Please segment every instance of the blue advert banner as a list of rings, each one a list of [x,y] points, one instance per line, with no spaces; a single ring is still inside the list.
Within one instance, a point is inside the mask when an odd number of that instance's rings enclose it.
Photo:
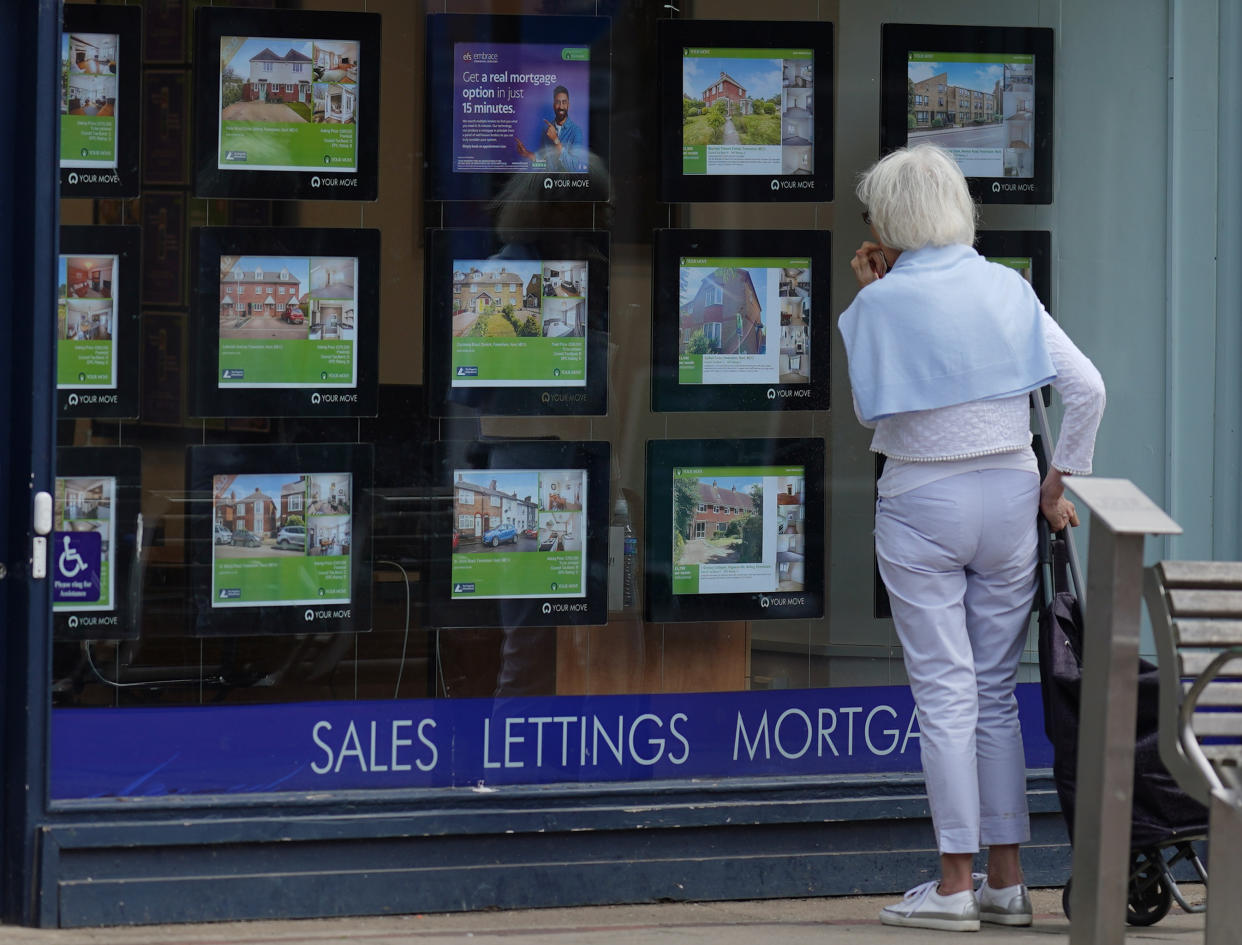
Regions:
[[[919,728],[909,688],[896,686],[681,694],[534,697],[530,698],[303,703],[286,705],[54,710],[52,721],[51,794],[55,799],[158,796],[174,794],[316,791],[795,775],[824,775],[919,771]],[[1051,767],[1053,750],[1044,735],[1039,685],[1030,683],[1017,686],[1028,768]]]

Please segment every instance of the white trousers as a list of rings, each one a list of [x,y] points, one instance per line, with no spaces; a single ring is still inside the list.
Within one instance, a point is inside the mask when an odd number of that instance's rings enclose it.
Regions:
[[[875,535],[879,568],[887,588],[921,727],[921,754],[939,852],[974,853],[982,846],[1029,841],[1024,754],[1015,691],[1017,667],[1026,636],[1037,579],[1038,476],[1024,470],[984,469],[943,479],[877,502]]]

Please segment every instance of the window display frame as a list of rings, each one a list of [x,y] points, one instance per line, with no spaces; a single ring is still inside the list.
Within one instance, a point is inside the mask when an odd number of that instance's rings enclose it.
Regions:
[[[378,193],[378,151],[380,126],[381,18],[377,13],[274,10],[202,6],[196,11],[193,125],[195,162],[194,195],[200,197],[253,198],[263,199],[375,201]],[[252,167],[220,168],[221,124],[220,93],[221,71],[219,66],[221,41],[224,36],[269,39],[325,40],[357,43],[360,67],[356,88],[356,102],[350,104],[351,123],[355,130],[355,170],[347,171],[299,169],[261,169]]]
[[[980,256],[990,259],[997,257],[1029,257],[1032,263],[1030,284],[1044,307],[1050,311],[1051,261],[1051,238],[1049,230],[981,230],[976,233],[975,247]]]
[[[140,511],[141,507],[141,450],[136,447],[58,447],[56,453],[56,481],[78,478],[112,478],[115,483],[112,514],[113,534],[113,553],[109,559],[116,572],[111,577],[112,605],[107,611],[92,608],[72,609],[53,604],[53,638],[55,642],[87,640],[131,640],[140,638],[139,611],[132,603],[142,600],[141,571],[135,568],[141,549]],[[50,574],[55,578],[56,568],[54,564],[49,567]],[[57,550],[53,547],[48,555],[54,558]]]
[[[380,231],[376,229],[336,229],[232,227],[200,227],[192,231],[194,286],[191,313],[191,350],[198,353],[191,360],[191,415],[198,417],[343,417],[376,416],[377,402],[380,302]],[[221,257],[232,256],[290,256],[355,258],[356,324],[354,346],[354,386],[305,383],[287,387],[221,387],[220,338]]]
[[[720,258],[810,258],[810,298],[823,314],[830,291],[831,235],[827,230],[689,230],[665,229],[656,231],[653,241],[652,356],[651,403],[654,412],[824,410],[829,408],[830,380],[828,350],[832,325],[826,316],[811,314],[807,345],[800,356],[811,360],[817,351],[821,354],[806,384],[773,382],[749,383],[682,384],[679,379],[680,319],[680,261],[687,257]]]
[[[113,334],[115,338],[113,370],[116,382],[113,388],[89,386],[56,388],[57,416],[63,419],[95,417],[132,418],[139,416],[141,308],[139,303],[141,270],[141,228],[137,226],[80,226],[61,226],[59,256],[115,256],[120,273],[120,293],[115,299]],[[57,364],[61,356],[59,339],[57,345]]]
[[[138,196],[141,188],[140,162],[141,124],[140,104],[142,77],[142,9],[135,5],[88,5],[64,4],[61,33],[113,34],[118,36],[120,62],[117,74],[116,106],[119,113],[115,125],[114,137],[117,161],[115,170],[60,167],[60,197],[65,198],[91,198],[112,199]],[[67,86],[61,94],[69,95]]]
[[[438,628],[495,627],[501,628],[603,625],[607,620],[607,580],[610,444],[604,441],[480,440],[474,441],[443,441],[436,446],[435,467],[438,471],[434,491],[439,496],[434,528],[425,553],[430,562],[430,579],[427,591],[428,625]],[[583,596],[543,596],[469,599],[452,597],[452,572],[455,494],[454,473],[468,470],[483,474],[490,470],[521,470],[535,473],[554,470],[584,470],[588,494],[582,512],[585,522],[585,585]]]
[[[610,163],[611,18],[606,16],[449,13],[428,13],[425,54],[426,124],[425,197],[434,200],[487,200],[504,194],[505,199],[539,201],[546,199],[581,202],[608,201],[611,191],[605,170]],[[585,172],[541,171],[454,171],[455,126],[452,116],[456,114],[455,78],[458,74],[454,48],[458,43],[588,46],[589,50],[588,90],[587,167]],[[578,109],[571,97],[570,116]],[[454,128],[454,133],[443,134],[444,128]],[[529,187],[519,186],[523,180],[532,182]],[[530,43],[532,35],[539,38],[537,43]]]
[[[1033,175],[1028,182],[1014,178],[966,176],[972,196],[983,204],[1050,204],[1053,200],[1053,145],[1055,72],[1054,53],[1054,32],[1051,28],[923,25],[886,23],[881,26],[882,57],[881,68],[880,151],[885,154],[908,144],[907,113],[909,53],[921,51],[961,54],[976,53],[993,55],[1009,53],[1034,56],[1032,140]]]
[[[490,230],[434,229],[427,232],[424,320],[426,342],[424,348],[429,410],[435,416],[451,416],[472,413],[494,416],[525,415],[565,416],[602,415],[607,412],[610,241],[608,232],[596,230],[532,230],[499,232]],[[587,287],[585,333],[585,386],[571,386],[513,383],[494,386],[455,387],[452,348],[453,273],[455,260],[494,260],[499,265],[519,260],[546,261],[582,259],[587,262]]]
[[[645,593],[644,608],[646,621],[664,622],[732,621],[817,618],[823,616],[826,603],[825,557],[826,499],[824,482],[826,443],[819,437],[798,438],[690,439],[648,441],[646,461]],[[797,591],[744,591],[737,593],[708,593],[676,594],[673,590],[673,471],[679,468],[745,467],[775,467],[780,466],[801,466],[804,492],[802,520],[816,531],[805,535],[803,558],[804,588]]]
[[[237,636],[366,632],[372,630],[372,532],[373,448],[368,444],[190,445],[186,454],[188,509],[186,529],[191,588],[187,632],[190,637]],[[349,503],[349,602],[318,605],[303,603],[259,603],[253,606],[213,607],[212,595],[215,534],[213,478],[219,475],[262,476],[334,474],[347,473],[351,476]],[[305,525],[303,539],[310,533]]]
[[[661,169],[660,199],[667,203],[736,201],[741,202],[823,202],[833,200],[834,110],[833,23],[826,21],[763,21],[662,19],[657,22],[658,33],[660,144],[659,149]],[[828,88],[812,110],[812,173],[808,176],[789,173],[737,174],[684,174],[682,96],[686,48],[749,50],[809,49],[813,50],[813,83],[821,75]]]

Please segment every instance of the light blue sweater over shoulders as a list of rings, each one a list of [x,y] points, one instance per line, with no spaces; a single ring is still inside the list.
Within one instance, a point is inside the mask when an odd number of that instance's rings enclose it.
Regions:
[[[852,388],[861,417],[869,422],[889,415],[1023,394],[1050,382],[1057,375],[1044,339],[1041,320],[1044,310],[1030,285],[1014,269],[987,261],[970,246],[956,245],[903,252],[891,270],[881,279],[862,288],[837,323],[844,339]]]

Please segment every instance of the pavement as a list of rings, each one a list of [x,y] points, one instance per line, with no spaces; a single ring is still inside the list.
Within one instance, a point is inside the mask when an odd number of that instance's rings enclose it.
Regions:
[[[1070,925],[1061,910],[1061,889],[1031,890],[1036,919],[1030,928],[1009,928],[984,925],[980,933],[948,933],[881,926],[876,915],[881,906],[901,897],[847,897],[695,903],[677,903],[306,920],[292,920],[68,930],[47,930],[0,926],[0,945],[451,945],[458,942],[474,945],[744,945],[769,942],[784,945],[940,945],[958,939],[972,945],[1011,945],[1017,941],[1056,945],[1069,940]],[[1202,943],[1205,917],[1183,913],[1175,904],[1170,914],[1153,927],[1128,929],[1126,943]],[[1188,902],[1201,902],[1206,894],[1202,885],[1182,884]]]

